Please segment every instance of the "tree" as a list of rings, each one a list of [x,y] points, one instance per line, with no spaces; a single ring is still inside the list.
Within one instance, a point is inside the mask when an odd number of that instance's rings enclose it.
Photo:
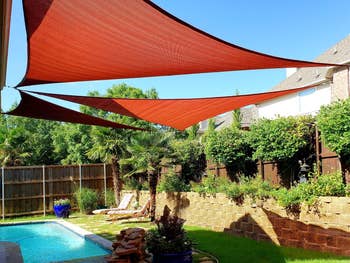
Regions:
[[[155,218],[156,200],[156,192],[158,181],[158,176],[160,171],[162,159],[168,155],[169,151],[168,147],[169,135],[156,130],[154,130],[150,132],[140,132],[131,138],[130,143],[127,147],[128,152],[130,153],[131,157],[123,160],[122,164],[131,164],[133,167],[133,171],[129,174],[147,173],[149,182],[150,200],[151,205],[150,210],[150,217],[153,222]]]
[[[123,156],[125,152],[128,141],[130,137],[130,131],[123,131],[102,127],[93,127],[91,133],[93,146],[91,148],[87,153],[89,158],[96,160],[101,160],[105,162],[111,163],[112,167],[113,186],[115,195],[116,204],[120,204],[120,195],[122,188],[122,179],[120,173],[120,166],[119,161]]]
[[[324,141],[326,145],[330,150],[335,152],[339,157],[342,166],[343,176],[345,176],[345,171],[349,170],[350,164],[350,98],[342,101],[338,101],[326,106],[321,107],[320,112],[317,117],[317,125],[321,132],[321,137]]]
[[[181,172],[181,176],[185,183],[189,184],[190,181],[196,181],[200,180],[205,170],[206,166],[206,160],[204,152],[204,148],[202,144],[197,140],[192,140],[189,139],[185,140],[172,140],[170,144],[173,152],[172,156],[173,160],[176,164],[180,164],[182,168]]]
[[[237,109],[232,111],[232,124],[231,124],[233,129],[241,129],[242,125],[241,127],[242,117],[240,109]]]
[[[209,158],[218,163],[221,163],[225,165],[228,171],[231,178],[232,179],[236,180],[235,176],[239,174],[251,175],[256,171],[249,168],[255,167],[254,162],[252,158],[252,149],[249,143],[247,133],[246,131],[243,131],[236,128],[225,128],[221,130],[214,133],[207,137],[206,142],[205,148],[205,152]]]
[[[60,125],[60,123],[51,121],[42,120],[11,116],[1,116],[0,141],[0,158],[3,165],[13,166],[18,165],[32,165],[53,164],[57,163],[57,160],[53,150],[54,150],[52,142],[51,133],[54,128]]]
[[[31,154],[27,151],[26,151],[24,146],[27,139],[25,135],[26,131],[21,127],[12,127],[14,128],[9,127],[8,118],[1,114],[1,120],[0,153],[0,160],[2,166],[13,166],[24,165],[26,158]]]
[[[252,145],[255,150],[253,157],[265,161],[279,161],[288,160],[296,156],[297,154],[302,152],[305,148],[309,146],[314,133],[313,118],[310,116],[301,116],[299,117],[281,117],[273,120],[267,119],[261,119],[251,126],[251,131],[250,136]]]
[[[194,124],[196,125],[192,125],[188,130],[187,128],[188,138],[191,140],[193,140],[197,138],[199,128],[199,124]]]
[[[277,162],[279,173],[281,176],[282,182],[285,186],[289,186],[293,178],[298,174],[300,167],[298,161],[303,159],[309,162],[310,166],[315,159],[314,150],[314,124],[313,126],[314,119],[310,116],[300,116],[298,117],[281,117],[273,120],[265,119],[261,119],[251,126],[250,137],[251,144],[255,151],[253,155],[253,158],[263,161],[272,161]]]
[[[92,126],[77,124],[66,123],[59,126],[52,132],[52,136],[54,148],[54,151],[57,156],[62,164],[77,164],[90,163],[91,161],[87,154],[88,150],[93,147],[93,143],[91,135]],[[97,158],[95,161],[99,161]]]
[[[120,194],[123,184],[119,161],[123,158],[129,157],[126,147],[130,142],[131,138],[135,132],[131,130],[115,129],[95,126],[91,128],[91,135],[92,145],[88,152],[88,157],[94,160],[101,160],[112,164],[113,183],[116,201],[118,205],[120,201]],[[114,85],[106,91],[106,97],[131,98],[156,98],[158,93],[153,89],[144,93],[142,90],[123,84],[118,85]],[[133,126],[146,128],[150,130],[153,125],[148,122],[129,117],[94,109],[85,106],[81,108],[83,112],[117,122]],[[91,96],[99,96],[99,93],[95,91],[88,94]]]
[[[216,136],[216,129],[215,131],[216,126],[215,122],[215,118],[212,118],[208,120],[208,124],[207,128],[202,136],[201,136],[200,140],[204,146],[206,143],[209,137],[214,136]]]

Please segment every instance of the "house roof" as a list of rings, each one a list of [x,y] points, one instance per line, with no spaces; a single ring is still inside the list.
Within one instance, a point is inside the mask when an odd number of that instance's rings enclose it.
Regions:
[[[284,90],[316,84],[328,82],[332,74],[334,67],[316,67],[314,68],[303,68],[299,69],[293,74],[281,82],[271,89],[271,91],[275,91]],[[322,61],[329,61],[330,63],[341,64],[350,63],[350,34],[348,36],[330,48],[319,56],[314,60],[315,62]]]

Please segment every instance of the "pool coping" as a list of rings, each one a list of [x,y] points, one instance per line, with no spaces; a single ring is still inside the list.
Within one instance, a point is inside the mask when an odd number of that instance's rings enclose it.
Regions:
[[[104,238],[86,230],[78,226],[66,221],[62,219],[53,219],[49,220],[44,220],[26,221],[10,223],[1,223],[0,226],[5,226],[27,224],[51,223],[56,223],[64,227],[78,235],[95,243],[103,248],[112,252],[112,243],[111,241]]]

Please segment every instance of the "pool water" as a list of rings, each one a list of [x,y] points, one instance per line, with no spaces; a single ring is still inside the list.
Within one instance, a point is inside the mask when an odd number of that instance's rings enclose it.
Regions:
[[[104,249],[91,241],[80,236],[64,227],[59,224],[49,222],[51,223],[41,223],[0,226],[0,241],[4,241],[15,242],[20,245],[22,255],[25,263],[47,263],[55,261],[60,261],[99,256],[110,254],[110,251]]]

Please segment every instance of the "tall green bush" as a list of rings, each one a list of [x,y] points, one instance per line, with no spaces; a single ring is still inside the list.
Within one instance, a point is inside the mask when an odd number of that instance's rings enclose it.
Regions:
[[[350,166],[350,98],[340,101],[335,102],[329,105],[321,107],[320,111],[317,117],[317,125],[321,132],[321,137],[324,141],[326,145],[330,150],[335,152],[339,155],[341,162],[343,171],[349,170]]]
[[[188,140],[173,140],[170,145],[173,151],[172,157],[174,162],[181,165],[182,169],[181,170],[181,176],[187,185],[191,181],[199,181],[205,171],[206,165],[206,158],[204,152],[204,148],[202,144],[197,140],[192,140],[186,139]]]
[[[310,166],[314,161],[315,157],[314,142],[313,144],[314,132],[313,117],[309,116],[301,116],[297,117],[281,117],[273,120],[267,119],[261,119],[251,126],[250,139],[251,144],[254,149],[253,157],[263,161],[272,161],[277,162],[278,173],[281,177],[281,184],[285,186],[290,186],[292,178],[295,178],[298,174],[300,169],[299,160],[306,160]]]
[[[254,158],[265,161],[278,161],[287,160],[292,158],[309,146],[314,132],[313,119],[311,116],[302,116],[298,117],[281,117],[273,120],[267,119],[261,119],[251,126],[250,141],[255,151],[253,155]]]
[[[288,190],[284,188],[278,190],[273,193],[273,195],[278,201],[281,205],[288,208],[296,205],[300,205],[303,201],[304,202],[310,205],[314,204],[317,197],[324,196],[345,196],[347,193],[347,189],[345,185],[342,180],[342,176],[340,172],[334,172],[336,173],[325,174],[313,176],[308,182],[302,183],[292,187]]]
[[[168,173],[163,175],[157,187],[157,191],[160,192],[188,192],[191,190],[191,186],[188,184],[186,184],[184,180],[172,170],[171,169]]]
[[[237,180],[236,175],[253,175],[256,171],[256,166],[254,161],[252,158],[252,149],[249,142],[248,137],[248,132],[234,128],[226,128],[211,134],[206,139],[205,152],[210,159],[218,163],[221,163],[225,165],[231,178]]]
[[[98,193],[96,191],[89,188],[84,188],[84,187],[80,189],[82,190],[78,190],[74,193],[74,197],[75,197],[79,208],[82,213],[89,214],[94,210],[97,208],[99,199]]]
[[[115,194],[113,189],[107,189],[105,193],[103,193],[103,200],[105,195],[106,195],[106,206],[108,207],[112,207],[116,206],[115,198]]]
[[[200,183],[193,183],[192,186],[193,191],[203,194],[215,195],[217,193],[224,193],[227,188],[231,183],[231,182],[228,178],[222,177],[218,177],[212,174],[207,175],[209,176],[204,177]]]

